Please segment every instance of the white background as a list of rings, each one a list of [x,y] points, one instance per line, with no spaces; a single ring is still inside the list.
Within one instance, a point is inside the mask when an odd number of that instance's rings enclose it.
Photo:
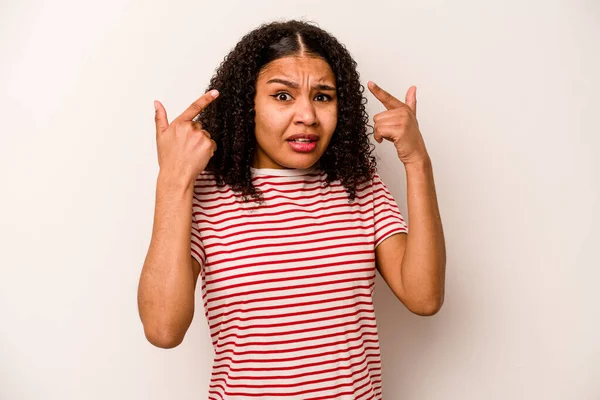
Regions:
[[[417,85],[418,119],[433,165],[448,254],[446,300],[441,312],[432,317],[419,317],[406,310],[378,275],[375,301],[382,349],[385,400],[490,399],[600,399],[600,315],[598,298],[600,226],[600,123],[600,4],[596,0],[560,1],[371,1],[352,4],[346,1],[101,1],[2,1],[0,16],[0,230],[0,400],[17,399],[205,399],[213,354],[201,302],[183,344],[172,350],[154,348],[144,337],[136,302],[138,280],[151,235],[157,171],[153,99],[164,103],[170,121],[204,91],[217,65],[243,35],[263,22],[293,17],[316,22],[345,44],[357,61],[363,84],[372,79],[403,101],[409,85]],[[379,172],[407,217],[405,171],[390,142],[374,143],[380,157]],[[368,92],[370,116],[384,107]]]

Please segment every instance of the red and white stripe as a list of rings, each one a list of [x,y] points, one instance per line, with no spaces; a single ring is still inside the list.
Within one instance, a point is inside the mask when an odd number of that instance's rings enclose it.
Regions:
[[[407,226],[394,199],[378,174],[358,187],[355,202],[349,203],[345,189],[338,180],[325,187],[325,173],[313,167],[309,169],[252,169],[253,183],[263,191],[266,204],[244,203],[241,195],[232,191],[229,186],[218,188],[211,172],[201,173],[195,182],[191,239],[191,253],[201,265],[201,291],[215,353],[209,389],[209,399],[381,399],[381,364],[378,334],[372,298],[375,281],[375,247],[386,238],[397,233],[407,233]]]

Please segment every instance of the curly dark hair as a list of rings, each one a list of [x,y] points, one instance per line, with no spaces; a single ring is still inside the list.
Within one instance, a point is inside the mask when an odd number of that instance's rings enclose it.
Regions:
[[[328,147],[318,161],[318,167],[327,174],[325,186],[338,179],[346,189],[350,201],[354,201],[358,184],[372,179],[376,170],[377,158],[371,155],[375,147],[368,139],[368,115],[365,108],[367,100],[363,95],[365,88],[360,82],[356,63],[344,45],[326,31],[308,22],[292,20],[264,24],[244,36],[224,59],[213,76],[207,89],[218,89],[220,96],[196,118],[211,135],[218,147],[205,170],[214,174],[218,187],[228,184],[235,192],[241,192],[245,202],[249,196],[263,203],[262,191],[253,185],[250,167],[256,150],[254,99],[258,74],[269,62],[283,57],[304,54],[324,59],[332,69],[336,81],[338,101],[338,122]]]

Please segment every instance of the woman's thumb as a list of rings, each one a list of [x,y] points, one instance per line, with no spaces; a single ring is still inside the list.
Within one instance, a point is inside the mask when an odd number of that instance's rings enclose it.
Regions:
[[[166,111],[162,105],[159,101],[156,100],[154,101],[155,115],[156,135],[158,135],[166,130],[169,126],[168,120],[167,118]]]

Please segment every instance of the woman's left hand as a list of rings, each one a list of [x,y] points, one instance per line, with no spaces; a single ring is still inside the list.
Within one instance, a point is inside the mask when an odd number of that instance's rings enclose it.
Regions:
[[[394,97],[371,81],[369,81],[368,88],[373,94],[388,110],[376,114],[373,119],[374,123],[374,138],[378,143],[382,143],[384,138],[394,143],[399,158],[405,165],[410,163],[426,161],[429,157],[418,124],[416,117],[416,86],[412,86],[408,89],[404,103]]]

